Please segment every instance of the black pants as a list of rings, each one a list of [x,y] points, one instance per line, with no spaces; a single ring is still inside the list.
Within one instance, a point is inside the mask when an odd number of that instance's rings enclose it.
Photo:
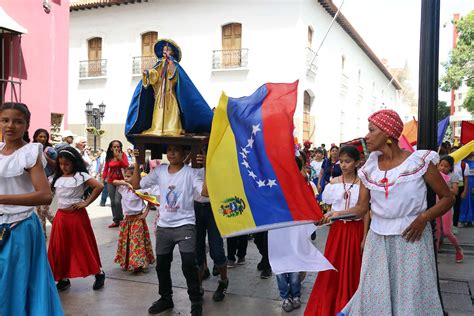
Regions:
[[[261,262],[260,260],[262,270],[266,270],[271,269],[270,262],[269,264],[268,249],[268,232],[266,231],[254,234],[254,241],[262,257]]]
[[[227,239],[227,253],[228,251],[227,259],[230,261],[234,261],[236,260],[235,255],[236,257],[236,254],[239,259],[245,258],[247,250],[248,242],[248,235],[244,235],[242,236],[232,237]]]
[[[182,270],[186,280],[188,291],[187,291],[192,304],[202,304],[202,297],[200,291],[200,285],[198,277],[198,271],[195,253],[186,253],[180,252],[182,263]],[[172,299],[172,283],[170,271],[173,254],[169,254],[161,255],[157,255],[156,268],[159,284],[159,293],[162,298],[168,299]]]
[[[464,186],[459,186],[458,192],[455,203],[453,207],[453,226],[456,227],[457,227],[459,221],[460,211],[461,201],[461,197],[460,197],[464,189]]]

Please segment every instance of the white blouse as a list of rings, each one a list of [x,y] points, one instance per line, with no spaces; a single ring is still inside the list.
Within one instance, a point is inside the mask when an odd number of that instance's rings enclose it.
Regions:
[[[327,204],[331,205],[331,211],[337,212],[346,210],[355,206],[358,200],[360,187],[359,184],[355,184],[351,187],[352,183],[346,183],[344,188],[344,183],[337,183],[333,184],[328,184],[325,188],[323,192],[322,201]],[[348,195],[347,193],[348,199],[345,199],[345,193],[347,189]]]
[[[125,185],[120,185],[117,189],[121,196],[121,202],[124,215],[133,215],[140,214],[143,210],[145,206],[144,201]],[[139,192],[145,192],[144,190]]]
[[[392,169],[385,171],[379,170],[378,157],[383,153],[379,152],[372,152],[365,164],[359,171],[359,176],[363,185],[370,190],[372,219],[370,228],[376,233],[382,235],[400,235],[412,222],[418,215],[426,210],[427,206],[426,196],[427,190],[423,176],[426,172],[430,163],[437,164],[439,161],[439,156],[436,152],[425,150],[418,150],[413,153],[400,165]]]
[[[39,143],[31,143],[23,146],[10,155],[4,155],[0,154],[0,195],[10,195],[31,193],[35,191],[32,183],[30,174],[27,170],[35,166],[39,158],[42,163],[44,168],[47,163],[42,151],[42,145]],[[10,205],[0,204],[0,224],[17,222],[30,217],[34,210],[34,206]],[[4,148],[5,144],[0,141],[0,151]]]
[[[55,190],[55,194],[58,199],[58,209],[66,209],[72,206],[72,205],[83,201],[84,192],[87,187],[85,183],[92,177],[88,173],[81,172],[74,174],[74,176],[67,177],[63,176],[57,179],[54,185]],[[50,177],[50,181],[52,182],[53,177]]]

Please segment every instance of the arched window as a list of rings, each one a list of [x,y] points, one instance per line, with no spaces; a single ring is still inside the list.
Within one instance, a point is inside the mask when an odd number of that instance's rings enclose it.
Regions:
[[[98,37],[95,37],[88,40],[88,72],[87,77],[93,77],[102,76],[105,69],[105,63],[103,68],[102,57],[102,38]]]
[[[312,104],[311,96],[307,90],[305,90],[304,93],[303,115],[303,140],[309,140],[310,136],[311,120],[310,111],[311,113],[311,102]]]
[[[222,64],[226,67],[240,67],[241,63],[241,52],[242,24],[238,23],[230,23],[222,26]]]
[[[158,33],[154,31],[151,31],[146,33],[142,34],[142,56],[154,56],[154,45],[156,42],[158,37]]]
[[[314,32],[312,27],[310,26],[308,26],[308,38],[307,47],[312,48],[313,34]]]

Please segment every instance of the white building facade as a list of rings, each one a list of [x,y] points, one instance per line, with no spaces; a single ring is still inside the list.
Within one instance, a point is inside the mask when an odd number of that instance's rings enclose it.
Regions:
[[[71,4],[70,28],[69,85],[69,128],[79,134],[84,134],[86,121],[85,104],[89,99],[96,104],[103,102],[106,106],[103,128],[102,149],[112,139],[124,140],[124,125],[131,97],[144,69],[153,64],[153,58],[149,57],[153,41],[160,38],[169,38],[178,43],[182,51],[181,64],[211,108],[217,106],[222,91],[233,98],[251,94],[261,85],[268,82],[292,82],[299,80],[298,101],[295,117],[295,134],[300,142],[307,139],[318,145],[343,142],[366,134],[369,113],[382,108],[393,108],[404,118],[410,110],[401,105],[399,95],[400,85],[378,59],[341,13],[333,25],[313,64],[309,64],[329,27],[337,8],[328,0],[244,0],[188,1],[172,0],[116,1],[110,5],[96,4],[93,0],[85,4]]]

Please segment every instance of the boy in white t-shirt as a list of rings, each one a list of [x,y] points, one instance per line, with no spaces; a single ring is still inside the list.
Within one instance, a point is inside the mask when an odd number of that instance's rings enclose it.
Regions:
[[[159,284],[160,299],[154,302],[147,312],[151,314],[157,314],[174,307],[172,299],[172,285],[170,271],[171,263],[173,259],[173,249],[178,243],[182,261],[182,268],[188,287],[188,294],[192,304],[191,315],[202,315],[202,295],[198,275],[198,268],[196,262],[196,236],[194,202],[194,193],[204,196],[208,196],[207,187],[203,178],[199,175],[198,171],[184,164],[186,155],[184,147],[179,145],[168,145],[166,154],[170,164],[162,164],[151,172],[148,176],[141,179],[138,163],[135,167],[132,182],[134,189],[147,188],[158,185],[161,193],[160,197],[159,218],[156,229],[156,268]],[[205,155],[198,155],[197,159],[200,164],[205,164]]]

